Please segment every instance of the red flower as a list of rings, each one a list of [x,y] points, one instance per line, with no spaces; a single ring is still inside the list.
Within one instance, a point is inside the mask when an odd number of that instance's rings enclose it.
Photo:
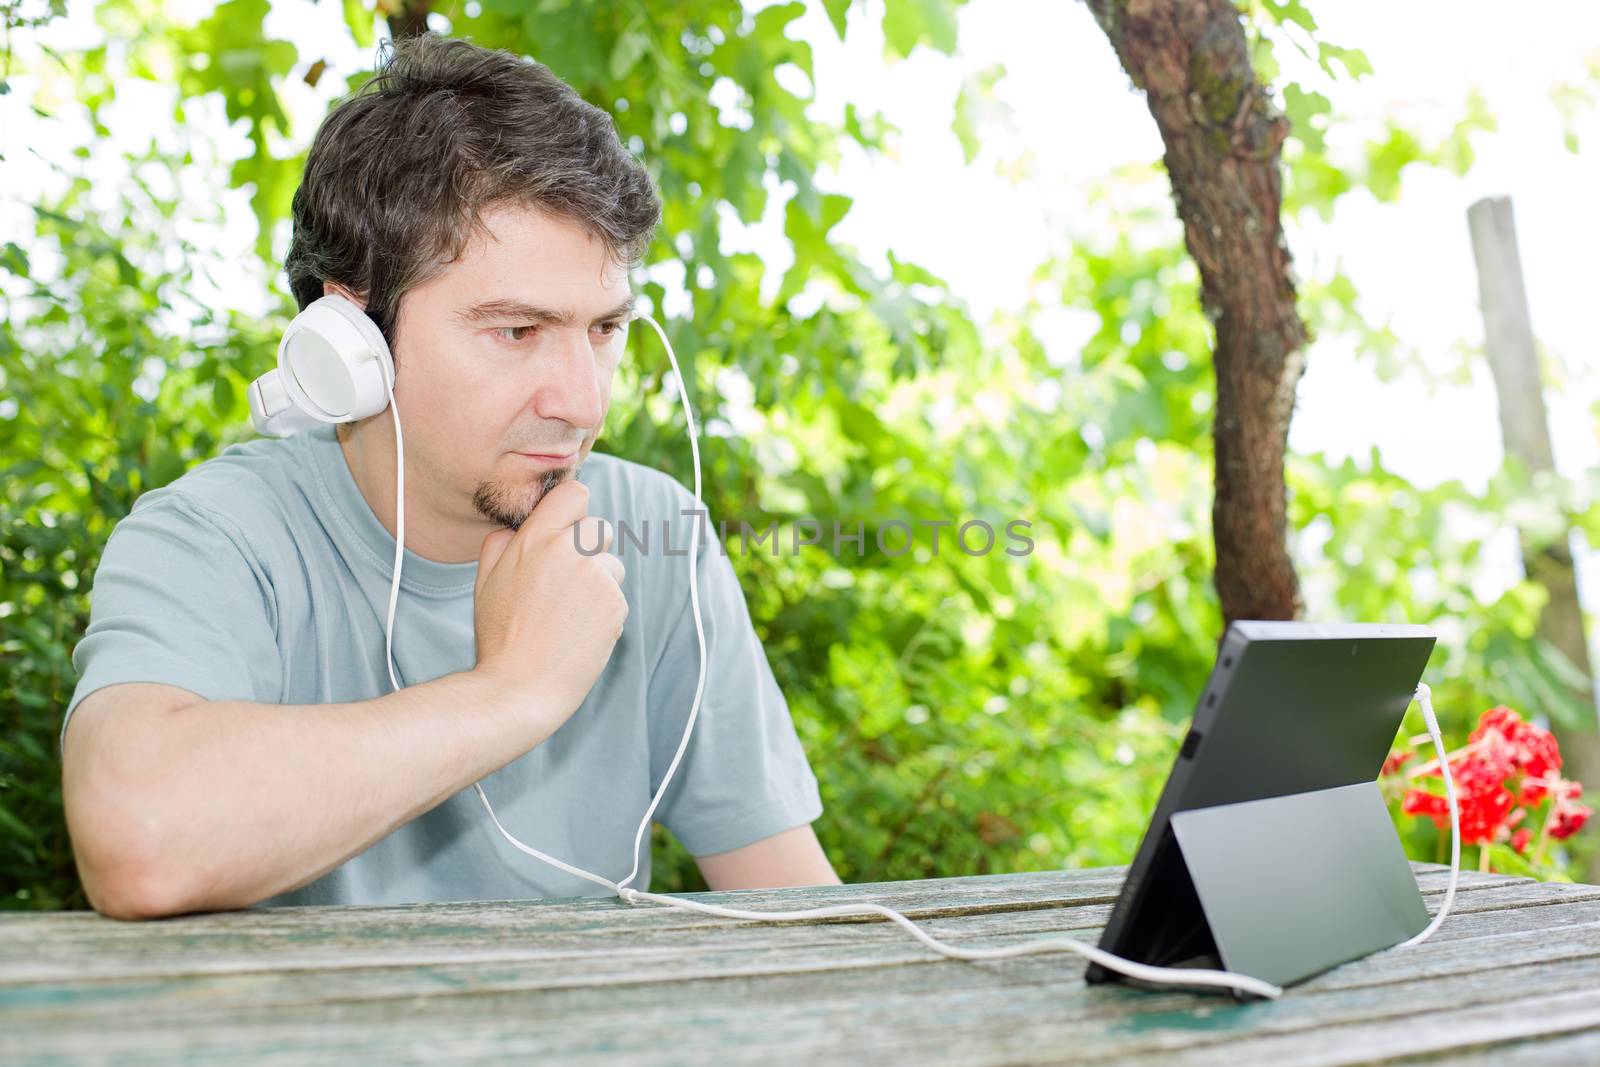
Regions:
[[[1551,837],[1558,840],[1567,838],[1579,831],[1593,813],[1592,808],[1576,803],[1582,792],[1581,784],[1565,779],[1557,787],[1557,795],[1551,814],[1548,832]]]
[[[1496,761],[1469,757],[1453,768],[1460,812],[1461,838],[1464,844],[1483,844],[1494,840],[1498,829],[1511,813],[1516,799],[1506,787],[1502,764]]]
[[[1509,841],[1519,854],[1526,850],[1534,835],[1526,828],[1513,829],[1548,795],[1553,801],[1543,830],[1550,838],[1563,839],[1579,831],[1595,812],[1577,802],[1582,786],[1559,776],[1562,761],[1557,741],[1548,730],[1523,720],[1515,710],[1500,704],[1484,711],[1467,744],[1449,763],[1459,808],[1461,842],[1467,845]],[[1423,789],[1411,789],[1402,796],[1402,812],[1431,818],[1442,831],[1449,828],[1449,810],[1446,798]],[[1413,753],[1403,748],[1390,755],[1383,768],[1384,775],[1394,772]],[[1437,762],[1427,776],[1443,777]]]
[[[1551,837],[1560,840],[1571,836],[1581,829],[1593,812],[1590,807],[1578,805],[1568,808],[1555,810],[1555,819],[1549,831]]]
[[[1446,798],[1421,790],[1409,790],[1402,799],[1402,811],[1406,814],[1417,816],[1424,815],[1431,817],[1440,829],[1448,828],[1448,806]]]
[[[1554,778],[1562,763],[1557,741],[1549,731],[1523,720],[1516,711],[1501,705],[1485,711],[1480,718],[1479,726],[1469,735],[1469,743],[1479,744],[1478,754],[1495,766],[1505,768],[1507,778],[1519,772],[1523,777],[1517,788],[1517,800],[1524,805],[1536,805],[1545,797],[1548,787],[1548,780]]]
[[[1396,773],[1400,768],[1413,754],[1412,750],[1403,746],[1392,752],[1386,759],[1380,771],[1380,777],[1386,776]]]

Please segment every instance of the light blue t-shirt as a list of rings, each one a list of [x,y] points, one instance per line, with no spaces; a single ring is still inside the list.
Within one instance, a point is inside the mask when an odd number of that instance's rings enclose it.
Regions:
[[[361,495],[330,424],[283,439],[261,438],[230,446],[165,487],[144,493],[112,531],[93,581],[90,624],[71,657],[80,677],[65,715],[91,692],[116,682],[153,682],[179,686],[207,699],[318,706],[335,716],[343,703],[377,698],[393,689],[383,659],[395,542]],[[687,550],[694,497],[673,478],[641,465],[596,452],[577,476],[590,490],[589,513],[651,533],[647,551],[619,536],[612,549],[624,562],[629,617],[609,661],[579,709],[546,741],[481,781],[502,823],[523,842],[568,863],[618,881],[630,872],[635,832],[679,744],[696,685],[698,652],[688,594]],[[817,819],[822,811],[817,785],[725,554],[703,533],[697,563],[708,660],[705,692],[692,739],[654,816],[695,856],[727,851]],[[470,786],[320,878],[261,904],[351,904],[539,898],[604,894],[601,887],[518,852],[495,829]],[[474,667],[474,562],[440,563],[406,550],[392,633],[396,675],[404,686]],[[651,864],[646,834],[635,888],[648,888]]]

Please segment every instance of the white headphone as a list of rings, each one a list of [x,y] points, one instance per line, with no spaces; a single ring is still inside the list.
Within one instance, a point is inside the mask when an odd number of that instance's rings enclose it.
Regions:
[[[278,346],[277,367],[254,380],[248,392],[252,421],[258,433],[282,438],[320,424],[356,421],[382,412],[387,406],[396,375],[388,345],[376,324],[353,301],[332,293],[312,302],[291,321]]]

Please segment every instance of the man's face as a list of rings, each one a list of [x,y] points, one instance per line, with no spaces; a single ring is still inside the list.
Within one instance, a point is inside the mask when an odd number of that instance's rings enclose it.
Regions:
[[[550,487],[575,473],[593,446],[608,408],[613,374],[623,349],[631,300],[626,271],[610,263],[602,244],[572,223],[523,206],[507,206],[484,213],[484,233],[475,236],[459,260],[403,296],[395,329],[396,393],[408,463],[442,517],[487,518],[497,525],[518,528]]]

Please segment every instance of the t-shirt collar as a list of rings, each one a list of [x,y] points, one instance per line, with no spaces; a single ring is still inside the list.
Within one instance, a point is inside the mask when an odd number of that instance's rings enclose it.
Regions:
[[[335,424],[325,424],[300,432],[325,503],[332,508],[341,532],[355,540],[359,549],[379,571],[385,582],[391,582],[396,540],[377,517],[356,483],[337,438]],[[404,553],[401,581],[402,588],[420,596],[449,597],[472,594],[477,574],[478,562],[445,563],[422,557],[408,548]]]

